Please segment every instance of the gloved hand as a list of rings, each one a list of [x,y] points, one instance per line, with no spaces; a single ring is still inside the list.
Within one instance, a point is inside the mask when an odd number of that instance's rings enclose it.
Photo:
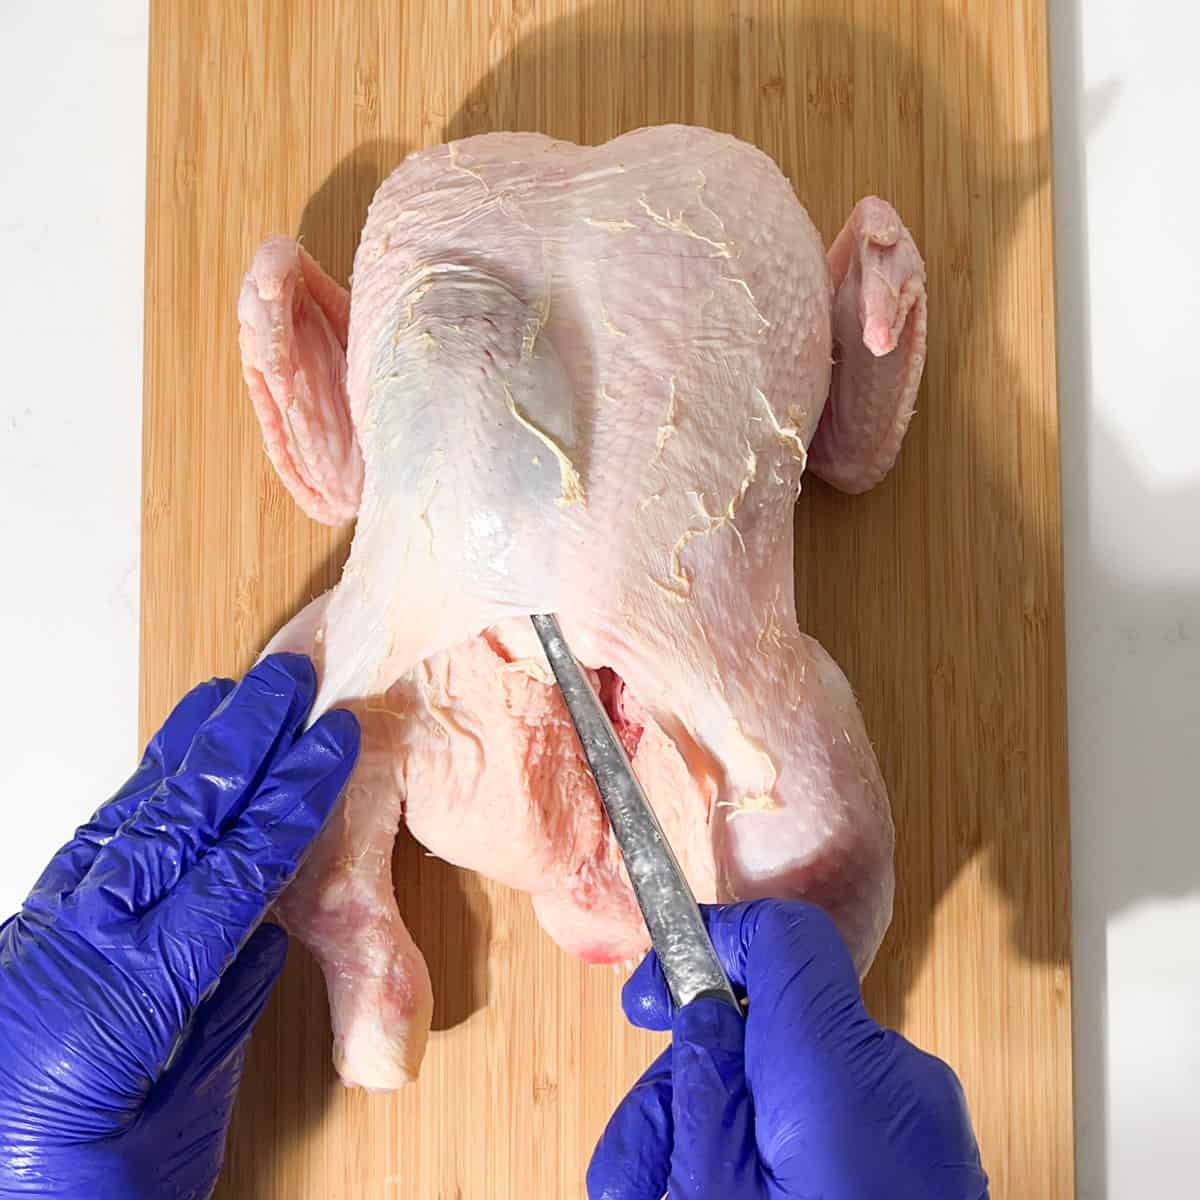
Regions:
[[[358,754],[358,726],[351,713],[331,712],[300,737],[316,689],[312,665],[301,656],[281,655],[263,660],[237,687],[222,679],[199,686],[182,700],[150,744],[136,774],[51,861],[18,914],[0,927],[0,1197],[68,1197],[91,1200],[203,1200],[217,1179],[247,1039],[286,957],[286,935],[260,920],[293,874],[329,814]],[[35,795],[9,803],[38,803]]]
[[[635,1026],[673,1030],[673,1044],[643,1075],[614,1114],[595,1152],[588,1174],[588,1194],[597,1200],[790,1200],[987,1200],[987,1184],[960,1085],[949,1067],[876,1023],[866,1012],[851,959],[833,924],[819,909],[798,902],[758,901],[703,910],[715,948],[735,989],[749,997],[745,1019],[718,1000],[698,1000],[673,1013],[656,955],[649,954],[625,986],[621,1003]]]

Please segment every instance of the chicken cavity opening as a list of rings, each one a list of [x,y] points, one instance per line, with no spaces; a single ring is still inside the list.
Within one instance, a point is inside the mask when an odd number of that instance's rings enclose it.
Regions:
[[[645,721],[640,715],[640,708],[621,677],[614,669],[604,666],[597,668],[581,667],[601,702],[628,757],[632,762],[645,732]],[[508,668],[522,670],[550,686],[554,686],[553,676],[539,649],[535,651],[532,629],[524,623],[507,621],[483,631],[480,637],[494,655]]]
[[[597,671],[588,673],[595,676],[598,696],[628,757],[633,760],[644,732],[644,724],[630,715],[625,682],[615,671],[607,667],[602,667]]]

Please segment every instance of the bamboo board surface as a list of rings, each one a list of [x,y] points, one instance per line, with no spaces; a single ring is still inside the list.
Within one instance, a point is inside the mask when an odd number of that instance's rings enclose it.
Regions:
[[[241,277],[264,236],[291,231],[344,283],[372,191],[407,150],[490,129],[530,129],[593,144],[636,126],[682,120],[733,132],[773,154],[828,240],[862,194],[876,192],[897,205],[929,266],[930,345],[919,410],[894,474],[870,495],[849,499],[807,479],[797,514],[797,580],[801,625],[827,646],[856,686],[891,792],[898,830],[897,915],[866,989],[872,1011],[954,1065],[965,1083],[996,1200],[1064,1200],[1073,1194],[1068,830],[1045,0],[458,0],[153,3],[151,31],[144,440],[142,730],[148,734],[187,687],[207,675],[242,673],[281,621],[336,580],[348,539],[303,518],[270,471],[239,373],[235,308]],[[402,836],[395,863],[401,910],[429,961],[437,1000],[434,1033],[420,1084],[391,1099],[342,1090],[333,1073],[323,981],[297,945],[248,1055],[220,1198],[553,1200],[580,1195],[588,1154],[612,1107],[664,1041],[626,1028],[617,1010],[618,976],[568,959],[538,929],[525,898],[441,864]]]

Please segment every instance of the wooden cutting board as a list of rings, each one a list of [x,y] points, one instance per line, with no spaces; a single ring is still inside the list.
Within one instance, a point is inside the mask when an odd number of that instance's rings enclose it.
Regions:
[[[1068,830],[1045,0],[492,0],[156,2],[152,3],[146,304],[142,730],[149,733],[179,694],[203,676],[242,673],[278,624],[337,578],[348,540],[301,517],[269,469],[239,374],[235,305],[242,274],[266,234],[292,232],[343,282],[374,187],[408,150],[479,131],[524,128],[592,144],[639,125],[680,121],[728,130],[772,153],[828,239],[864,193],[890,198],[913,231],[929,263],[930,346],[919,409],[895,473],[872,494],[851,500],[807,480],[798,510],[797,555],[801,623],[830,649],[856,686],[891,790],[898,829],[897,915],[867,988],[872,1011],[957,1067],[969,1097],[996,1200],[1065,1200],[1073,1193]],[[617,1011],[618,975],[569,960],[538,929],[525,898],[448,867],[403,838],[395,864],[402,910],[430,963],[437,1000],[434,1035],[420,1084],[391,1099],[342,1090],[333,1075],[323,982],[298,945],[252,1043],[219,1197],[300,1200],[554,1198],[582,1196],[584,1164],[612,1106],[663,1042],[627,1029]]]

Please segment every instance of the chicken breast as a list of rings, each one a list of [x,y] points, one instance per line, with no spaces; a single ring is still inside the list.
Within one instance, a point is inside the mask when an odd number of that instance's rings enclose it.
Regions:
[[[379,187],[362,234],[349,298],[292,239],[272,239],[258,252],[238,302],[244,372],[274,467],[306,514],[326,522],[358,521],[342,581],[303,612],[269,645],[313,654],[321,679],[317,710],[348,703],[363,720],[363,756],[336,815],[280,909],[323,966],[330,993],[338,1071],[347,1083],[388,1090],[417,1074],[433,1006],[427,970],[395,907],[390,848],[401,819],[432,853],[529,893],[540,923],[563,948],[592,962],[625,961],[644,952],[648,939],[597,796],[527,615],[553,611],[600,692],[699,899],[717,902],[770,895],[804,897],[829,911],[865,973],[891,918],[894,838],[885,787],[849,683],[821,647],[797,628],[793,594],[793,509],[806,465],[844,491],[863,491],[887,474],[911,416],[925,354],[924,264],[897,214],[881,199],[862,200],[827,255],[817,232],[774,162],[751,146],[709,130],[662,126],[585,148],[530,134],[492,134],[413,154]]]

